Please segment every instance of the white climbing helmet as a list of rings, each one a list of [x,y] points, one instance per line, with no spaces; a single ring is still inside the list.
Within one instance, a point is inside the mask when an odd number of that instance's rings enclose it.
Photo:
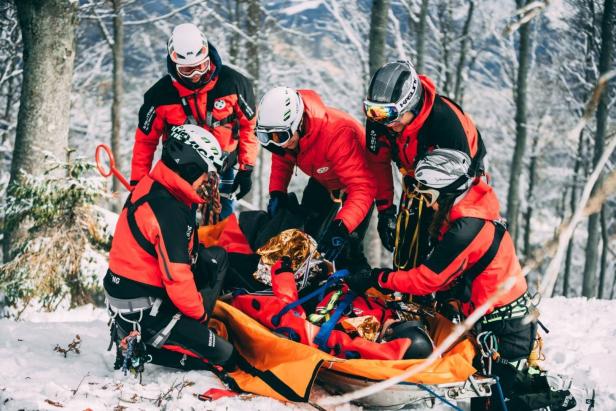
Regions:
[[[176,65],[176,69],[179,75],[189,78],[198,75],[205,75],[210,69],[210,59],[209,55],[208,42],[205,36],[194,24],[188,23],[184,23],[175,27],[168,42],[168,53],[171,60]]]
[[[288,87],[276,87],[267,92],[262,98],[259,104],[256,126],[256,132],[259,142],[265,146],[272,144],[280,146],[287,142],[298,129],[304,112],[304,105],[302,100],[297,91]]]

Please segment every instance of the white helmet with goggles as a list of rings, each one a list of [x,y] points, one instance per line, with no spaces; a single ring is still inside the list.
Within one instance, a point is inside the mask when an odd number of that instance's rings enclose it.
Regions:
[[[471,158],[465,153],[459,150],[442,148],[443,149],[435,149],[427,154],[417,162],[414,173],[415,178],[419,184],[415,189],[416,193],[424,195],[429,206],[433,205],[437,200],[440,194],[450,194],[459,195],[466,191],[472,184],[475,178],[469,175],[471,164]]]
[[[206,74],[210,71],[210,59],[209,55],[208,42],[204,34],[193,24],[189,23],[185,23],[175,27],[167,45],[169,57],[176,67],[177,74],[183,77],[190,79],[196,76],[200,77]]]
[[[256,134],[259,141],[264,147],[270,144],[278,146],[284,145],[293,135],[298,130],[304,111],[304,105],[302,100],[297,91],[291,88],[285,87],[276,87],[267,92],[262,98],[259,104],[256,125]]]

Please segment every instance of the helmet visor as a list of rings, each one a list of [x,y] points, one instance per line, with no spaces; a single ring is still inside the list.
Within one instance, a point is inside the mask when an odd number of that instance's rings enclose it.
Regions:
[[[177,64],[177,72],[182,76],[187,78],[191,78],[196,75],[201,76],[209,72],[210,70],[210,58],[209,56],[198,64],[194,65],[183,65]]]
[[[265,146],[272,144],[277,146],[281,146],[288,142],[292,136],[291,129],[272,129],[268,130],[262,129],[257,129],[256,132],[257,137],[260,143]]]
[[[372,121],[382,124],[388,124],[393,122],[397,120],[400,116],[400,112],[396,104],[389,103],[389,104],[378,103],[365,100],[364,103],[364,111],[367,118]]]
[[[416,185],[414,188],[414,193],[421,197],[423,197],[426,202],[426,206],[430,207],[435,204],[438,199],[440,194],[438,190],[430,188],[424,186]]]

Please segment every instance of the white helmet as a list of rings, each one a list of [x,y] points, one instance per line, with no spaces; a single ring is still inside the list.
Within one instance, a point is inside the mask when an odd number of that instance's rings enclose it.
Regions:
[[[463,190],[469,187],[473,179],[469,174],[471,163],[471,158],[465,153],[458,150],[443,148],[439,148],[432,151],[419,160],[415,168],[415,177],[418,182],[423,185],[430,188],[436,189],[442,192],[453,192]]]
[[[220,173],[225,163],[225,157],[218,141],[210,132],[198,126],[187,124],[172,128],[168,138],[163,146],[163,153],[162,157],[163,161],[167,166],[176,171],[186,180],[192,183],[197,178],[205,172],[213,172]]]
[[[189,23],[185,23],[175,27],[168,42],[168,52],[172,61],[178,65],[183,66],[195,66],[200,64],[206,60],[209,56],[208,49],[208,42],[204,34],[193,24]]]
[[[302,100],[297,91],[291,88],[285,87],[276,87],[267,92],[261,99],[259,105],[256,126],[256,133],[260,143],[265,146],[271,143],[277,145],[282,145],[298,130],[304,111],[304,105]]]

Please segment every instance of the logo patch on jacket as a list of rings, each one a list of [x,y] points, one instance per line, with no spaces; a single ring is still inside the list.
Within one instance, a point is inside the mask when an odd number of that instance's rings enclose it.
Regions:
[[[329,167],[322,167],[317,169],[317,173],[320,174],[326,173],[329,169]]]
[[[220,99],[216,100],[215,100],[214,104],[214,108],[219,109],[219,110],[224,108],[226,104],[224,100]]]
[[[148,108],[146,106],[142,106],[139,113],[139,127],[144,134],[149,134],[152,128],[153,122],[156,116],[155,106],[151,106]],[[146,109],[147,108],[147,112]]]

